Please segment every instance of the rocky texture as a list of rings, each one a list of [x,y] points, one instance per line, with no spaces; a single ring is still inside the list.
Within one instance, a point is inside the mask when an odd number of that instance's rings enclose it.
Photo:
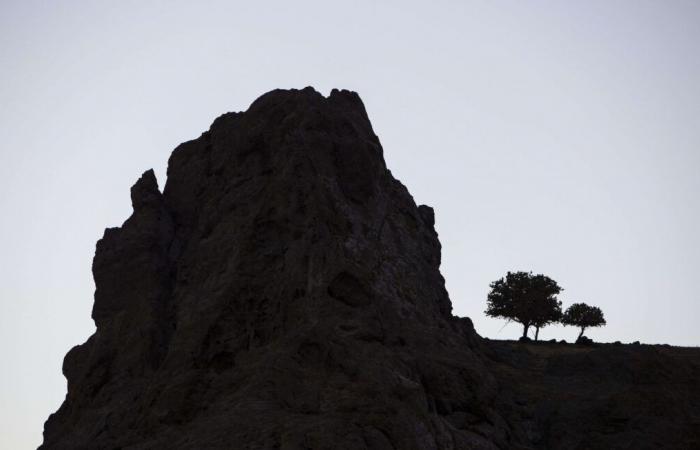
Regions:
[[[381,146],[356,93],[334,90],[327,99],[309,87],[299,91],[273,91],[256,100],[245,113],[225,113],[198,139],[179,145],[169,160],[167,183],[161,195],[152,170],[145,173],[132,188],[133,215],[120,228],[108,229],[98,244],[93,266],[96,289],[93,316],[98,329],[87,342],[69,351],[63,371],[69,382],[65,404],[46,422],[44,448],[300,448],[397,449],[495,448],[509,446],[513,433],[492,407],[497,385],[483,363],[470,320],[454,318],[440,269],[440,250],[431,207],[417,206],[404,186],[386,169]]]
[[[45,424],[43,449],[233,448],[234,449],[476,449],[554,447],[580,441],[587,428],[571,424],[579,440],[552,438],[572,416],[549,412],[531,421],[532,411],[519,406],[521,400],[535,406],[547,401],[528,392],[520,395],[510,379],[507,354],[480,340],[469,320],[453,317],[440,271],[440,246],[434,227],[434,210],[426,206],[416,206],[407,189],[386,170],[381,144],[373,131],[360,98],[353,92],[334,90],[327,99],[312,89],[271,92],[256,100],[245,113],[226,113],[197,139],[180,145],[169,158],[168,179],[161,195],[152,171],[145,172],[131,190],[133,214],[120,228],[108,229],[98,243],[93,265],[96,293],[92,315],[98,329],[86,342],[66,354],[63,370],[68,381],[67,399]],[[568,377],[565,360],[553,377]],[[632,422],[615,422],[618,432]],[[663,428],[684,433],[688,428]]]
[[[517,421],[525,430],[531,447],[541,449],[696,449],[700,448],[700,349],[664,346],[608,344],[571,345],[552,343],[523,344],[514,342],[490,341],[484,348],[491,371],[498,378],[500,391],[498,410],[512,421]]]

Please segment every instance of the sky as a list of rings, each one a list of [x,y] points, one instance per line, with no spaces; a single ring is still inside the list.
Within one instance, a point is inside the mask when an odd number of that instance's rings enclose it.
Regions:
[[[312,2],[0,1],[0,358],[0,448],[23,449],[40,445],[44,420],[62,403],[67,387],[60,368],[64,354],[95,331],[90,317],[94,288],[90,267],[96,243],[106,227],[119,226],[131,213],[129,189],[145,169],[154,168],[162,188],[168,156],[178,143],[197,137],[223,112],[245,110],[256,97],[272,89],[314,87],[326,96],[333,87],[357,91],[362,97],[392,173],[406,185],[418,203],[434,206],[443,251],[442,270],[456,315],[471,317],[480,335],[501,340],[519,337],[520,327],[483,316],[489,284],[509,271],[522,270],[549,275],[565,289],[560,296],[565,307],[576,301],[600,306],[608,326],[586,332],[593,340],[700,345],[700,303],[696,286],[700,269],[700,81],[700,1],[405,1]],[[575,340],[577,329],[547,326],[539,337]]]

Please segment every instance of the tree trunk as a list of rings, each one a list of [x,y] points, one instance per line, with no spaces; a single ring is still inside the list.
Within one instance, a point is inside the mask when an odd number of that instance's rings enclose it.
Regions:
[[[579,339],[583,336],[584,330],[585,332],[586,327],[581,327],[581,330],[579,335],[578,338]]]
[[[536,327],[535,340],[535,341],[539,341],[538,340],[539,331],[540,327]]]
[[[524,326],[523,337],[527,337],[528,330],[530,325],[528,324],[524,324]]]

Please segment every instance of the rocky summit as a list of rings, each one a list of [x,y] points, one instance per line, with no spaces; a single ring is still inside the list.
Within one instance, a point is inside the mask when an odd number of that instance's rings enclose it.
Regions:
[[[86,342],[71,349],[62,367],[69,389],[62,407],[45,422],[43,449],[388,449],[659,448],[648,438],[649,430],[675,432],[673,445],[698,445],[698,352],[675,360],[676,369],[664,371],[653,364],[666,362],[658,352],[642,357],[655,372],[638,378],[657,383],[645,398],[647,385],[632,376],[593,396],[578,395],[591,379],[628,366],[624,353],[613,358],[572,355],[560,358],[537,356],[527,348],[541,349],[534,344],[492,343],[477,336],[469,319],[454,317],[440,270],[441,251],[432,208],[416,204],[406,188],[387,170],[381,146],[358,94],[334,89],[328,97],[310,89],[271,91],[254,102],[246,112],[222,114],[200,138],[179,145],[171,155],[162,194],[152,171],[146,171],[131,189],[133,213],[121,227],[107,229],[97,245],[92,269],[96,287],[92,316],[97,330]],[[635,420],[635,409],[623,407],[628,397],[644,405],[645,420]],[[656,397],[676,406],[650,407]],[[591,440],[591,427],[605,428]],[[620,401],[622,407],[595,408]],[[518,373],[530,378],[521,384]]]

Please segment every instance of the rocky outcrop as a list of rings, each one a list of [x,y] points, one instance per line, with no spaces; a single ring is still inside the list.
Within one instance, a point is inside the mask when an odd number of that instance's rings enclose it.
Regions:
[[[604,444],[623,442],[627,424],[645,427],[646,421],[619,421],[610,409],[615,437],[586,446],[587,422],[552,405],[552,400],[572,409],[563,386],[549,403],[542,386],[517,382],[512,366],[529,361],[539,369],[542,364],[515,349],[496,347],[477,336],[469,319],[454,317],[439,268],[441,255],[431,207],[416,204],[404,186],[386,169],[381,146],[358,95],[336,89],[326,98],[309,87],[303,90],[273,91],[259,98],[245,112],[223,114],[198,139],[178,145],[169,160],[167,181],[161,194],[152,170],[144,173],[131,190],[133,213],[120,228],[107,229],[97,245],[93,268],[96,290],[92,316],[97,327],[94,335],[66,355],[62,369],[68,381],[67,399],[45,424],[43,449],[445,449],[616,448]],[[566,377],[569,364],[585,367],[588,361],[552,360],[546,377]],[[658,428],[681,433],[690,442],[695,409],[683,408],[682,427]],[[687,369],[674,379],[690,394],[683,402],[698,400]],[[553,437],[570,420],[565,437]]]
[[[98,330],[87,342],[70,350],[63,363],[69,391],[62,407],[46,421],[44,448],[304,448],[393,449],[500,448],[511,446],[516,435],[492,407],[497,385],[479,355],[478,339],[468,319],[455,319],[440,271],[440,248],[431,207],[417,206],[404,186],[391,175],[360,98],[353,92],[334,90],[327,98],[309,88],[297,91],[273,91],[256,100],[246,112],[222,114],[202,136],[175,149],[169,161],[167,182],[161,195],[152,170],[145,173],[132,188],[133,215],[119,228],[108,229],[97,245],[93,266],[96,287],[93,315]]]
[[[512,422],[518,422],[528,436],[529,445],[538,449],[700,449],[700,349],[653,345],[592,344],[590,340],[582,345],[570,345],[554,343],[537,343],[525,344],[503,341],[489,341],[482,347],[492,373],[497,377],[500,392],[498,409]]]

